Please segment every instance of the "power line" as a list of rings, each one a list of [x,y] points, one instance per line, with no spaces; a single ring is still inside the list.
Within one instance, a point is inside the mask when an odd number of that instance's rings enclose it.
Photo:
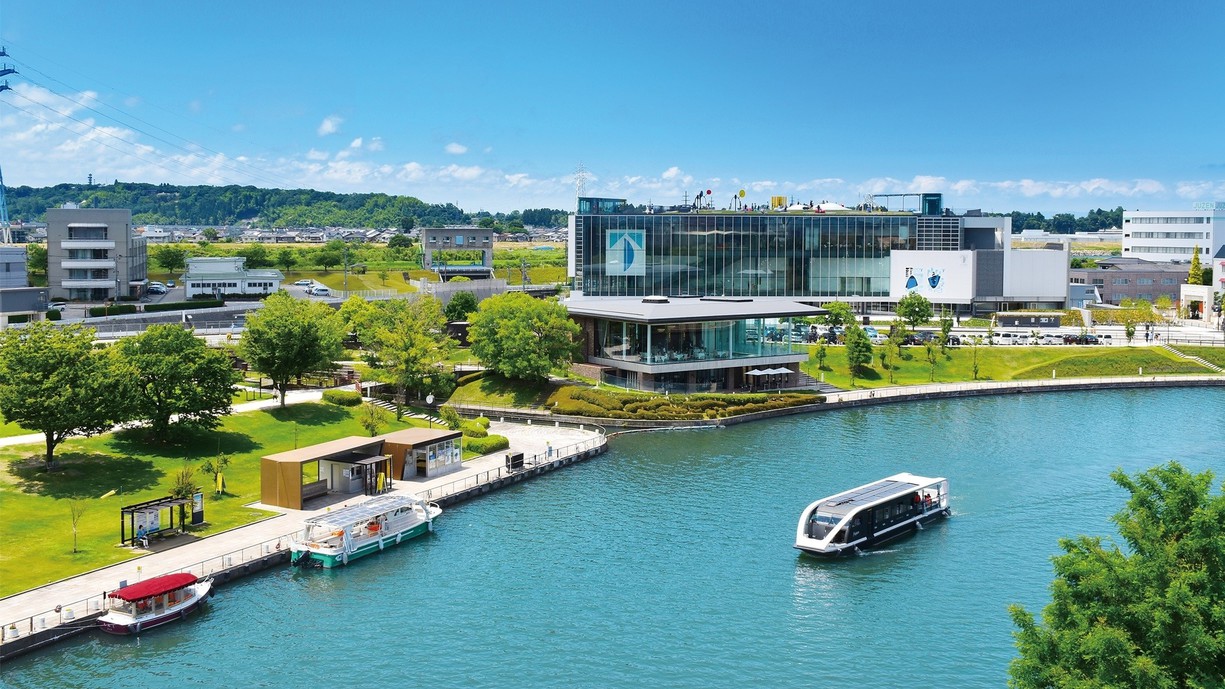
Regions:
[[[295,188],[301,187],[301,183],[252,165],[242,163],[223,153],[209,148],[109,104],[99,101],[99,105],[113,110],[123,116],[139,122],[206,152],[223,158],[228,164],[218,163],[218,167],[267,183],[274,187]],[[65,95],[43,84],[27,78],[30,83],[46,90],[54,95],[91,111],[104,118],[111,120],[144,136],[181,150],[192,156],[206,158],[202,154],[149,132],[109,114],[104,113],[86,103]],[[48,80],[59,84],[72,92],[80,94],[81,90],[41,70],[25,61],[12,58],[26,70],[36,73]],[[225,133],[218,129],[202,122],[196,123],[219,133]],[[176,116],[173,112],[150,103],[151,107]],[[76,71],[69,67],[64,68],[94,81],[92,77]],[[114,92],[122,95],[121,91],[103,83]],[[88,127],[93,126],[70,117]],[[54,60],[47,59],[46,61],[58,65]]]
[[[145,163],[153,165],[173,174],[180,174],[184,172],[198,174],[200,170],[190,168],[187,164],[172,157],[166,159],[178,165],[183,169],[176,170],[170,168],[160,162],[143,157],[129,150],[123,150],[100,140],[94,139],[95,143],[125,155],[129,155]],[[91,125],[72,116],[61,113],[46,105],[33,100],[14,89],[13,93],[27,101],[56,113],[60,116],[71,120],[91,130],[126,144],[131,143],[101,128]],[[47,118],[38,113],[14,104],[13,107],[35,117],[44,123],[58,127],[71,133],[78,134],[64,124]],[[228,184],[239,184],[219,175],[215,175]]]

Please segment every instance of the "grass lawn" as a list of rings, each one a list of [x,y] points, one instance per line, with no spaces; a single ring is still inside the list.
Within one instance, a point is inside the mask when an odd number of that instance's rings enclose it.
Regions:
[[[520,381],[511,381],[493,372],[486,372],[483,376],[479,376],[465,384],[458,386],[447,403],[504,407],[542,407],[558,386],[548,382],[537,384],[526,384]]]
[[[1060,346],[1055,347],[989,346],[978,347],[979,380],[1015,380],[1049,378],[1053,368],[1058,378],[1136,375],[1142,366],[1145,375],[1193,374],[1212,373],[1208,369],[1158,348],[1146,347]],[[888,373],[881,366],[877,351],[871,369],[856,379],[856,387],[873,388],[894,385],[916,385],[930,382],[930,367],[923,346],[903,347],[902,359],[894,372],[895,383],[890,383]],[[967,382],[973,380],[973,349],[969,347],[949,348],[946,355],[938,355],[934,382]],[[810,360],[802,365],[803,371],[818,379],[823,372],[826,383],[845,388],[850,388],[844,346],[827,347],[828,353],[824,371],[818,371],[814,361]]]
[[[29,434],[32,432],[22,428],[15,423],[6,421],[1,415],[0,418],[0,437],[9,437]]]
[[[196,467],[219,452],[230,454],[232,461],[225,474],[227,494],[205,498],[206,525],[194,534],[207,535],[256,521],[270,514],[243,505],[259,500],[259,459],[265,455],[352,435],[369,435],[357,422],[358,409],[318,403],[236,414],[225,418],[219,429],[185,434],[180,442],[170,445],[150,445],[137,430],[67,441],[57,450],[56,471],[48,473],[44,470],[41,444],[0,448],[0,597],[134,557],[133,550],[117,546],[121,506],[167,496],[185,460]],[[78,552],[74,554],[70,504],[77,499],[87,508],[78,525]],[[397,424],[393,419],[381,432],[428,425],[424,420],[407,419]],[[211,475],[196,474],[197,485],[211,486]],[[113,489],[118,493],[105,499],[99,497]]]
[[[1225,367],[1225,347],[1220,347],[1193,345],[1185,345],[1179,344],[1174,347],[1184,354],[1201,358],[1220,367]]]

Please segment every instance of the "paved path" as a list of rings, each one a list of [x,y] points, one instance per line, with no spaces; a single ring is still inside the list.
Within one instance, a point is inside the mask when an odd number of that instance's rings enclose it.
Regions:
[[[45,616],[48,626],[56,624],[60,618],[51,610],[57,605],[68,606],[77,604],[76,614],[87,614],[89,610],[77,602],[92,598],[99,601],[101,594],[117,587],[121,581],[133,582],[152,576],[189,569],[203,562],[231,556],[236,564],[263,555],[264,548],[275,549],[278,539],[284,548],[287,544],[283,537],[300,529],[304,520],[339,505],[353,505],[368,498],[361,496],[329,496],[310,501],[315,509],[299,511],[256,505],[276,515],[266,520],[163,550],[155,539],[152,553],[0,600],[0,620],[2,624]],[[492,423],[490,432],[507,436],[511,443],[510,451],[531,455],[545,452],[550,445],[558,449],[578,443],[598,441],[598,432],[550,425],[523,425],[507,423]],[[437,489],[504,465],[505,451],[463,462],[462,470],[438,478],[395,481],[394,493],[423,493],[428,489]]]

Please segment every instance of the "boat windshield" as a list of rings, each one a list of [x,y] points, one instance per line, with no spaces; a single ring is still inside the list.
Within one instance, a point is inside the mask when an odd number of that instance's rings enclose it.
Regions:
[[[841,515],[836,515],[824,514],[820,512],[814,512],[811,518],[812,522],[824,524],[832,526],[837,525],[841,519]]]

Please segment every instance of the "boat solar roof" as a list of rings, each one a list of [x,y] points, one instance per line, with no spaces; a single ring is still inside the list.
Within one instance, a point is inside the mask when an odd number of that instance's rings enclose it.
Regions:
[[[818,508],[821,513],[833,515],[844,515],[864,505],[895,497],[917,488],[918,484],[889,479],[885,479],[822,502]]]
[[[322,525],[326,527],[342,528],[364,520],[376,517],[400,506],[405,506],[413,504],[414,500],[408,497],[397,495],[386,495],[373,498],[365,502],[308,519],[304,522],[309,525]]]

